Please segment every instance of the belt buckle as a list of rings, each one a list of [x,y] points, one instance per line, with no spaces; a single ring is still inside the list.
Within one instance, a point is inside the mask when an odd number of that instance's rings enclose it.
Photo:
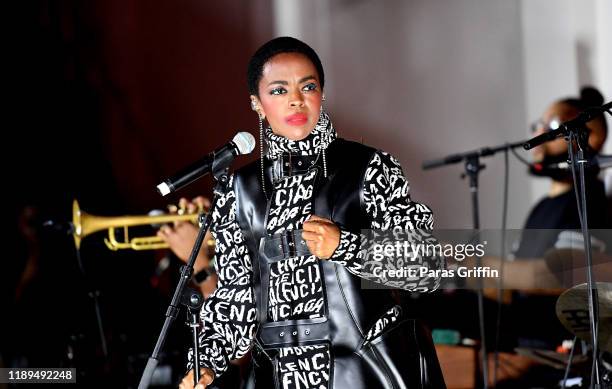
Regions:
[[[273,172],[274,182],[278,182],[284,178],[292,176],[291,153],[287,153],[283,152],[277,159],[274,160],[275,167],[274,165]]]
[[[282,233],[282,237],[281,238],[282,242],[282,246],[283,256],[286,258],[296,257],[297,253],[295,241],[295,237],[292,230],[289,230]]]

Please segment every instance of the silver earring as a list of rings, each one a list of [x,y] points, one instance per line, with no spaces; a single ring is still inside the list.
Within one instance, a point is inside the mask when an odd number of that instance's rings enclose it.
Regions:
[[[322,116],[324,111],[323,104],[323,102],[320,107],[320,116]],[[324,102],[326,99],[324,94],[322,96],[322,100],[320,101]]]
[[[258,114],[259,122],[259,129],[260,151],[260,160],[261,182],[261,186],[266,200],[269,200],[265,184],[264,159],[264,139],[263,120],[262,115]]]
[[[328,175],[327,166],[326,155],[325,150],[322,150],[323,158],[324,176],[326,179]]]
[[[257,106],[255,102],[256,101],[251,101],[251,108],[254,112],[255,111],[257,110]]]

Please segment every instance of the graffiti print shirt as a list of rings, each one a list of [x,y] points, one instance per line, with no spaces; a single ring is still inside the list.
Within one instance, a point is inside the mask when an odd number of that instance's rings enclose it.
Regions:
[[[213,213],[213,234],[216,240],[216,265],[219,281],[217,290],[202,307],[201,316],[205,328],[200,337],[200,365],[211,368],[219,375],[225,371],[230,360],[240,358],[250,350],[257,328],[257,315],[253,288],[251,258],[235,216],[236,194],[230,189],[219,201]],[[372,229],[433,229],[433,214],[428,207],[410,200],[408,183],[397,160],[383,151],[376,151],[367,168],[364,183],[364,202]],[[321,317],[324,313],[325,301],[318,258],[310,255],[290,258],[273,263],[270,270],[268,321],[279,321]],[[272,235],[292,229],[301,229],[305,220],[310,217],[316,174],[324,174],[313,169],[304,174],[281,178],[274,181],[269,195],[270,207],[266,225],[266,233]],[[278,354],[279,386],[283,388],[326,388],[329,381],[330,354],[326,344],[280,348]],[[266,157],[274,160],[286,152],[298,153],[302,155],[317,155],[323,159],[326,148],[336,137],[336,133],[327,115],[321,114],[318,124],[306,139],[295,141],[276,135],[269,128],[264,132],[268,148]],[[348,271],[360,277],[369,278],[371,273],[364,271],[359,250],[359,235],[341,229],[340,243],[330,259],[346,267]],[[365,337],[372,338],[383,332],[386,326],[396,320],[400,313],[397,308],[393,308],[379,319]],[[408,290],[431,291],[437,287],[440,280],[426,278],[406,281],[401,287]],[[429,266],[439,268],[439,262]],[[228,186],[232,187],[233,175]]]

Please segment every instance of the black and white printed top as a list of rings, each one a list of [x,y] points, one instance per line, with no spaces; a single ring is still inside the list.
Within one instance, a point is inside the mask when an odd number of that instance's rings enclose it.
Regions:
[[[205,326],[200,338],[200,365],[213,369],[218,376],[226,370],[230,360],[240,358],[250,350],[257,328],[257,316],[253,286],[251,261],[242,232],[236,220],[236,194],[230,189],[218,202],[213,214],[213,234],[216,240],[216,268],[218,275],[218,289],[206,302],[200,314]],[[409,194],[409,185],[397,160],[383,151],[377,151],[369,163],[365,175],[363,196],[367,214],[371,220],[371,228],[386,230],[394,228],[433,230],[433,214],[427,206],[411,201]],[[291,258],[272,263],[270,271],[268,321],[280,321],[322,317],[325,304],[318,257],[311,255]],[[267,234],[276,234],[291,229],[300,229],[311,213],[316,171],[312,170],[304,174],[280,179],[274,182],[269,198],[271,202],[266,228]],[[329,381],[330,356],[326,345],[284,347],[278,352],[279,382],[281,388],[311,387],[326,388]],[[293,141],[274,134],[270,128],[264,132],[268,148],[266,158],[277,159],[284,151],[305,155],[320,155],[337,136],[327,114],[322,113],[317,126],[306,139]],[[344,265],[351,274],[366,278],[370,277],[362,266],[359,247],[359,235],[341,229],[341,242],[329,260]],[[439,279],[431,278],[407,279],[400,288],[417,291],[431,291],[438,287]],[[399,317],[398,308],[393,308],[379,319],[366,336],[374,338]],[[233,175],[228,185],[232,188]]]

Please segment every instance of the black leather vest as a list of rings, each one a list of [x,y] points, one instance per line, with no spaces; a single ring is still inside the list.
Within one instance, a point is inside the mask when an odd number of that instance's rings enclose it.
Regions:
[[[266,237],[265,228],[270,205],[262,191],[260,161],[256,161],[236,171],[234,181],[237,220],[244,234],[253,265],[255,295],[260,325],[256,337],[256,346],[254,351],[256,387],[276,387],[274,350],[280,347],[326,343],[330,346],[331,360],[330,388],[445,388],[429,333],[416,320],[403,320],[371,342],[364,342],[364,336],[379,317],[397,304],[390,289],[363,289],[362,279],[349,273],[342,265],[323,260],[319,261],[325,299],[325,316],[320,318],[274,322],[267,322],[269,269],[272,262],[309,253],[298,231]],[[337,139],[326,149],[328,178],[323,176],[323,164],[320,158],[285,154],[280,160],[273,162],[265,160],[264,169],[265,186],[271,191],[273,174],[292,175],[303,174],[312,168],[318,169],[313,198],[313,214],[330,219],[344,229],[358,233],[362,229],[371,228],[363,204],[363,187],[365,171],[376,150],[354,142]]]

